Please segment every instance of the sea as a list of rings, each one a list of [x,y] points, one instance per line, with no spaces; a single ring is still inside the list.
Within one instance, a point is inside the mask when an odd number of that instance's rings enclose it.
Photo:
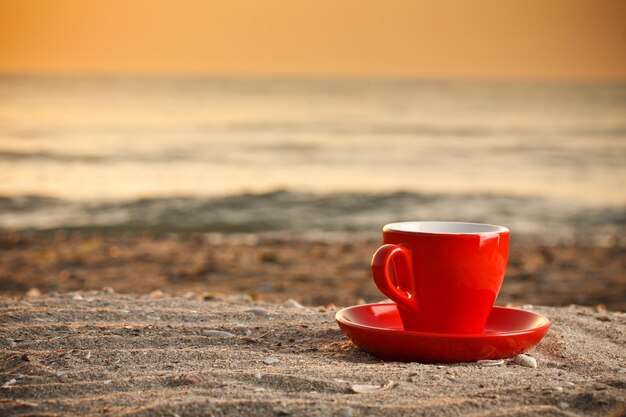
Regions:
[[[384,223],[413,220],[446,220],[494,223],[508,226],[514,235],[558,243],[575,241],[613,242],[626,237],[626,83],[347,79],[241,78],[154,76],[56,76],[0,74],[0,231],[75,229],[278,235],[296,237],[378,237]]]

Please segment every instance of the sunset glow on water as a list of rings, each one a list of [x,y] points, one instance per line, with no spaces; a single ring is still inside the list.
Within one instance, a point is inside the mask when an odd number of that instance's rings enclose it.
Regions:
[[[535,84],[474,82],[241,80],[154,78],[1,78],[0,83],[0,193],[9,196],[35,194],[73,200],[226,195],[282,189],[303,192],[387,192],[484,193],[565,199],[597,205],[621,205],[626,203],[623,181],[626,176],[626,86],[605,84]]]

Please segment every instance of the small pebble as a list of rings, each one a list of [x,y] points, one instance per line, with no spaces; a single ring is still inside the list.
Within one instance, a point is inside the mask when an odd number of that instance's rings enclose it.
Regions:
[[[513,362],[521,366],[533,368],[537,368],[537,363],[536,359],[527,355],[521,354],[513,358]]]
[[[104,379],[103,384],[108,385],[109,385],[113,382],[110,380],[105,380]]]
[[[269,357],[265,359],[264,358],[263,363],[264,363],[268,365],[274,364],[279,362],[279,359],[275,357]]]
[[[397,383],[393,381],[388,381],[384,386],[376,385],[366,385],[356,384],[351,386],[352,391],[356,393],[370,393],[383,391],[391,389],[395,387]]]
[[[305,308],[304,306],[295,300],[293,299],[287,299],[283,304],[288,307],[301,309]]]
[[[476,362],[477,365],[482,366],[499,366],[504,364],[504,360],[500,359],[498,360],[480,360]]]
[[[28,290],[25,295],[29,298],[36,298],[41,296],[42,294],[40,290],[36,288],[32,288]]]
[[[569,403],[565,402],[561,402],[558,404],[560,408],[565,409],[569,408],[570,407]]]
[[[5,382],[2,386],[2,388],[8,388],[12,385],[16,383],[18,381],[15,379],[10,379],[9,381]]]
[[[115,294],[115,290],[113,288],[109,287],[104,287],[102,290],[103,293],[108,294],[110,295]]]
[[[229,332],[216,330],[206,330],[202,333],[207,336],[209,337],[218,338],[230,338],[235,337],[235,335]]]
[[[522,309],[527,310],[532,310],[534,306],[531,304],[524,304],[522,307]]]
[[[263,375],[259,372],[261,371],[257,371],[254,375],[254,376],[257,380],[261,380],[262,376]]]
[[[76,301],[82,300],[84,299],[82,295],[80,294],[75,294],[71,297],[73,301],[74,300],[78,300]]]
[[[61,377],[67,374],[68,373],[67,371],[59,370],[56,372],[56,376],[59,377]]]
[[[381,387],[383,386],[377,385],[356,384],[351,386],[351,389],[356,393],[369,393],[379,391],[383,388]]]
[[[269,316],[269,313],[265,310],[261,308],[251,308],[253,309],[248,309],[243,312],[253,314],[260,317],[265,317]]]
[[[160,298],[164,297],[165,293],[162,290],[158,289],[149,293],[149,296],[152,298]]]

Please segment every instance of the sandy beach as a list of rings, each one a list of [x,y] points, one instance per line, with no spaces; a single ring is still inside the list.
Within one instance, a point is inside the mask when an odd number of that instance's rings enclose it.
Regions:
[[[348,241],[281,239],[261,239],[252,235],[207,235],[199,234],[161,235],[129,233],[93,233],[59,231],[55,233],[0,233],[0,292],[7,295],[22,295],[34,288],[43,293],[94,290],[109,287],[120,293],[146,294],[155,291],[175,295],[183,295],[189,291],[209,297],[222,294],[245,293],[261,301],[282,301],[292,298],[306,305],[335,305],[346,306],[364,302],[378,302],[382,297],[372,281],[369,263],[372,255],[379,245],[379,241],[365,239]],[[611,310],[626,311],[626,248],[617,240],[607,246],[529,244],[512,242],[506,277],[497,301],[498,306],[510,303],[561,306],[572,304],[594,306],[601,304]]]
[[[383,299],[370,279],[369,260],[379,243],[371,239],[337,240],[269,239],[248,235],[119,233],[56,232],[52,233],[13,232],[0,234],[0,415],[225,416],[412,416],[416,415],[467,416],[617,416],[626,411],[626,314],[625,249],[618,240],[605,246],[529,244],[526,240],[512,245],[506,279],[496,303],[537,311],[552,320],[552,327],[543,341],[526,354],[537,360],[537,369],[521,366],[509,360],[494,364],[467,363],[451,364],[385,363],[360,350],[341,333],[333,318],[337,310],[343,306]],[[362,385],[379,387],[362,394]]]
[[[334,321],[335,308],[299,307],[294,304],[261,303],[244,294],[207,299],[195,296],[177,297],[118,295],[109,290],[20,298],[0,297],[0,415],[226,416],[408,416],[423,415],[460,416],[593,416],[622,415],[626,406],[626,365],[625,350],[626,316],[622,313],[575,306],[561,308],[536,306],[532,309],[551,318],[553,325],[545,339],[527,354],[537,360],[537,368],[520,366],[509,360],[494,364],[469,363],[440,365],[409,363],[386,363],[360,351],[342,335]],[[361,385],[377,386],[374,392],[362,393]]]

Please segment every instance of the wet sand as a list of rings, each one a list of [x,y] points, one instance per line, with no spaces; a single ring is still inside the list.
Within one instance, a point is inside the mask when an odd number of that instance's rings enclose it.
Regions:
[[[59,232],[53,233],[0,233],[0,294],[21,295],[33,288],[45,293],[112,288],[117,292],[143,294],[155,291],[176,295],[192,292],[210,297],[221,294],[246,293],[259,300],[280,301],[292,298],[306,305],[350,305],[362,302],[375,302],[383,298],[371,280],[369,264],[372,255],[379,245],[378,241],[364,239],[349,241],[342,239],[333,240],[261,239],[251,235],[206,235],[196,234],[162,235],[118,233]],[[595,306],[602,303],[611,310],[626,311],[626,246],[617,240],[606,246],[532,244],[522,238],[511,242],[508,270],[497,303],[504,306],[508,303],[562,306],[577,304]]]
[[[619,415],[626,409],[626,318],[625,314],[583,307],[532,307],[552,320],[553,326],[542,342],[528,354],[537,360],[537,368],[523,367],[508,360],[492,367],[474,363],[439,365],[382,362],[356,348],[342,335],[334,321],[335,308],[303,307],[258,302],[245,295],[206,299],[197,296],[177,297],[116,295],[110,291],[16,298],[0,297],[0,415],[223,416],[406,416],[425,415],[458,416],[592,416]],[[374,385],[388,388],[377,392],[355,393],[356,385]]]

